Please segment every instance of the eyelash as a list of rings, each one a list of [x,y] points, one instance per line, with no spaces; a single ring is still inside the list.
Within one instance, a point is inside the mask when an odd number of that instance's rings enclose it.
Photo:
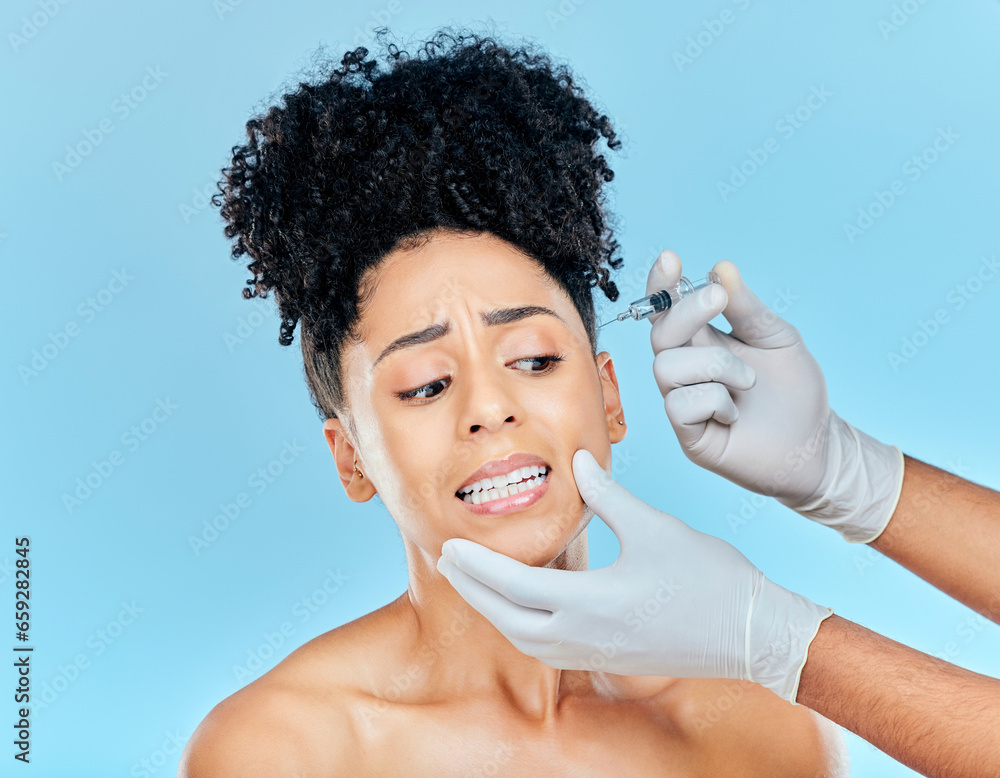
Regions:
[[[550,373],[555,369],[555,365],[565,359],[564,355],[547,354],[528,357],[514,361],[519,362],[534,360],[539,361],[545,361],[549,363],[548,367],[540,371],[528,371],[533,375],[546,375]],[[422,404],[418,401],[430,400],[439,395],[440,392],[429,398],[417,398],[416,395],[424,390],[439,384],[443,383],[446,379],[438,379],[438,380],[409,391],[394,393],[396,397],[404,401],[411,400],[416,400],[418,404]]]

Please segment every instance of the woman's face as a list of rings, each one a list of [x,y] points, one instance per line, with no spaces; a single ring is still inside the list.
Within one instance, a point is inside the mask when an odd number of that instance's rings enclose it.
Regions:
[[[582,321],[569,296],[535,262],[504,241],[488,233],[475,237],[438,232],[427,245],[415,250],[391,252],[375,271],[376,286],[360,320],[361,344],[345,343],[342,362],[346,401],[356,426],[357,440],[348,440],[338,418],[324,424],[341,479],[351,500],[365,501],[377,491],[405,538],[436,562],[443,542],[452,537],[465,537],[533,566],[551,563],[584,528],[593,514],[580,497],[570,465],[575,451],[584,447],[610,472],[612,443],[624,437],[623,415],[611,357],[605,352],[593,357]],[[486,502],[475,508],[455,495],[482,465],[517,453],[526,454],[549,467],[543,484],[489,509]],[[482,317],[492,312],[528,308],[520,313],[495,315],[487,324]]]

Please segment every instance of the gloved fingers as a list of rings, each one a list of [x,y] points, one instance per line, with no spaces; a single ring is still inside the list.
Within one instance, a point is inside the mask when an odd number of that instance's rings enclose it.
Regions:
[[[726,425],[731,424],[738,418],[739,412],[728,390],[721,383],[705,383],[680,387],[667,393],[664,400],[665,411],[683,448],[687,450],[696,446],[703,436],[707,422],[712,419]]]
[[[463,571],[444,556],[438,559],[437,569],[466,601],[508,638],[528,639],[550,620],[552,614],[548,611],[536,610],[519,606],[511,602],[494,590]]]
[[[653,374],[662,395],[681,386],[711,382],[719,382],[733,389],[744,390],[750,389],[756,382],[755,370],[726,348],[721,346],[689,346],[664,350],[656,354],[653,363]]]
[[[663,250],[654,263],[648,275],[645,295],[649,295],[675,285],[682,273],[681,261],[675,252],[668,250]],[[648,317],[648,322],[653,323],[667,312],[661,312]]]
[[[583,581],[578,576],[587,576],[585,571],[572,572],[563,570],[530,566],[464,538],[451,538],[442,545],[448,548],[452,563],[465,573],[516,605],[531,609],[539,609],[547,613],[564,606],[565,594],[578,591]]]
[[[665,349],[688,345],[697,332],[701,330],[726,307],[728,300],[726,290],[719,284],[710,284],[678,302],[671,308],[657,315],[650,332],[650,340],[654,355]]]
[[[728,260],[722,260],[712,269],[719,275],[721,283],[728,295],[728,301],[722,313],[732,327],[730,335],[751,346],[762,348],[780,348],[789,346],[801,341],[801,336],[793,325],[781,318],[772,310],[762,302],[743,280],[735,264]]]
[[[574,477],[582,499],[611,529],[619,540],[622,557],[634,545],[648,544],[649,539],[674,522],[680,522],[676,518],[651,506],[630,492],[605,471],[588,450],[579,448],[574,454],[572,462]],[[597,576],[606,576],[611,568],[600,568],[589,572],[595,582],[603,580]]]

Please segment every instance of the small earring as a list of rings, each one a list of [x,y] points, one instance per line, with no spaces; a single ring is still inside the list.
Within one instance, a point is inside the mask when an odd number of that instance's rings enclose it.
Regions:
[[[625,422],[621,421],[618,421],[619,425],[621,425]]]
[[[362,472],[358,470],[358,469],[355,462],[354,468],[354,472],[359,474],[359,476],[363,478],[364,477]]]

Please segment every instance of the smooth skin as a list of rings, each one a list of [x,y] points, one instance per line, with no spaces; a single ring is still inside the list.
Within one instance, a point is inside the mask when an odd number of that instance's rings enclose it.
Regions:
[[[611,776],[838,776],[846,774],[846,758],[838,728],[804,706],[793,706],[757,684],[721,679],[622,676],[596,671],[560,671],[518,651],[495,627],[465,601],[436,569],[443,541],[465,537],[529,565],[575,571],[588,569],[586,527],[593,515],[577,492],[571,465],[574,452],[584,447],[610,473],[612,444],[622,441],[627,429],[611,355],[591,352],[582,321],[567,294],[529,257],[492,235],[461,236],[440,232],[420,250],[391,252],[375,273],[378,282],[361,320],[361,343],[348,344],[343,360],[351,425],[332,418],[323,426],[341,484],[350,500],[364,503],[377,493],[399,529],[408,563],[409,589],[392,603],[309,641],[260,678],[215,706],[191,737],[181,761],[181,778],[280,776],[457,776],[482,775]],[[481,464],[516,451],[535,453],[552,466],[548,491],[530,507],[502,516],[478,516],[467,509],[454,493]],[[379,353],[396,338],[448,320],[452,329],[444,337],[395,351],[376,364]],[[485,311],[522,306],[542,306],[555,311],[488,327],[480,317]],[[331,521],[356,521],[332,505]],[[541,355],[560,354],[564,361],[546,366]],[[419,396],[407,402],[396,394],[420,388]]]
[[[862,737],[897,760],[929,776],[1000,776],[1000,680],[966,670],[898,643],[834,614],[821,623],[802,671],[797,700]],[[902,490],[888,525],[869,545],[990,620],[1000,624],[1000,493],[905,455]],[[731,298],[740,294],[743,282],[735,265],[726,260],[715,265],[726,294],[704,295],[684,313],[691,317],[691,334],[724,310]],[[658,289],[681,274],[681,261],[674,252],[664,251],[650,273],[649,287]],[[789,390],[802,393],[801,385]],[[736,365],[732,374],[741,375]]]

